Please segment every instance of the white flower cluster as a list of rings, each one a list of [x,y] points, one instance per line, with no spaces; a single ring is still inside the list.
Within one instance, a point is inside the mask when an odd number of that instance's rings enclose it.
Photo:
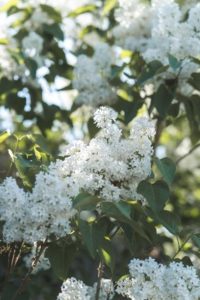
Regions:
[[[132,300],[185,300],[198,300],[200,296],[200,280],[197,275],[195,268],[190,266],[185,266],[181,263],[173,262],[167,266],[157,263],[154,259],[150,258],[145,260],[133,259],[129,265],[130,277],[123,278],[118,281],[115,288],[113,282],[108,279],[101,279],[99,299],[102,300],[111,300],[115,296],[119,297],[119,295]],[[58,295],[57,300],[95,300],[97,286],[97,282],[91,287],[86,285],[81,281],[74,278],[68,278],[63,284],[61,288],[61,293]]]
[[[73,87],[78,90],[79,93],[77,99],[76,98],[77,103],[89,105],[95,107],[106,104],[112,104],[116,99],[116,95],[108,81],[111,79],[111,66],[113,58],[113,54],[111,48],[107,44],[101,43],[97,44],[93,57],[89,57],[85,55],[78,56],[77,62],[74,71]]]
[[[37,263],[32,272],[32,274],[36,274],[41,271],[44,270],[44,271],[50,269],[51,265],[49,260],[46,256],[45,258],[45,250],[40,257]],[[32,248],[32,249],[31,253],[25,256],[24,259],[23,259],[27,268],[30,269],[32,266],[33,261],[37,255],[37,247],[35,243]]]
[[[121,295],[133,300],[169,300],[198,300],[200,297],[200,280],[197,275],[194,267],[189,266],[185,266],[181,263],[173,262],[166,266],[157,263],[154,259],[150,258],[146,260],[133,259],[129,264],[130,278],[123,279],[119,280],[117,285],[116,292]]]
[[[117,113],[110,108],[102,107],[95,112],[94,120],[99,128],[102,129],[97,137],[93,138],[88,145],[79,143],[77,149],[73,148],[69,157],[62,163],[66,165],[66,169],[69,169],[69,164],[72,165],[72,176],[80,185],[82,190],[86,191],[92,194],[98,195],[105,200],[110,201],[117,201],[125,199],[134,199],[142,200],[142,197],[136,191],[139,183],[150,175],[151,171],[151,167],[152,145],[151,140],[155,133],[154,125],[146,118],[141,117],[136,118],[131,129],[129,137],[123,138],[121,130],[117,121]]]
[[[162,83],[164,79],[173,79],[179,76],[178,88],[180,93],[187,95],[191,95],[193,88],[186,82],[192,73],[199,71],[199,65],[191,61],[190,57],[197,57],[200,53],[200,4],[192,2],[191,3],[186,16],[184,5],[182,8],[173,0],[162,0],[164,1],[155,0],[145,4],[138,0],[119,0],[120,7],[116,12],[116,19],[121,24],[114,29],[114,34],[119,45],[132,51],[138,51],[147,63],[156,60],[160,61],[164,65],[169,65],[169,55],[171,55],[182,61],[182,66],[176,70],[170,67],[165,73],[158,76],[155,80],[158,86]]]
[[[26,28],[28,31],[37,30],[44,24],[50,25],[54,22],[47,13],[42,10],[39,4],[36,5],[36,3],[34,4],[33,2],[32,7],[33,10],[31,15],[25,23]],[[27,4],[23,6],[26,8]],[[29,3],[28,3],[29,5],[31,4]]]
[[[95,298],[97,287],[97,283],[95,283],[93,287],[91,287],[86,285],[81,281],[74,278],[68,278],[63,284],[61,288],[61,293],[58,295],[57,300],[95,300]],[[108,279],[101,279],[100,287],[99,300],[109,300],[113,299],[114,295],[114,287],[112,281]]]
[[[168,64],[168,55],[170,54],[174,56],[178,59],[183,59],[191,56],[195,56],[199,55],[200,41],[200,20],[199,16],[200,12],[200,4],[192,4],[188,12],[188,17],[186,18],[178,4],[173,0],[162,0],[164,1],[155,0],[151,1],[151,5],[142,3],[140,0],[119,0],[120,7],[116,13],[116,18],[120,25],[122,31],[121,34],[125,36],[120,38],[130,39],[128,44],[126,40],[124,46],[127,47],[132,51],[139,50],[147,61],[159,60],[164,64]],[[127,29],[129,34],[125,30],[123,33],[123,29]],[[139,41],[143,38],[143,42]]]
[[[10,243],[16,241],[25,241],[32,244],[37,241],[43,241],[52,234],[61,237],[71,232],[70,223],[70,219],[74,216],[75,212],[72,206],[71,198],[68,197],[68,186],[60,180],[58,172],[51,165],[47,173],[40,172],[37,176],[35,186],[32,193],[24,192],[24,190],[19,187],[14,179],[8,177],[0,186],[0,220],[4,222],[3,231],[3,238],[6,243]]]
[[[138,184],[149,176],[151,172],[151,165],[152,145],[151,140],[155,133],[154,125],[146,118],[140,117],[135,120],[131,129],[129,137],[123,138],[121,130],[117,121],[117,113],[110,108],[102,107],[95,112],[94,119],[98,127],[102,129],[99,135],[91,140],[89,144],[79,142],[68,146],[66,151],[64,160],[58,160],[50,165],[47,172],[41,172],[36,176],[36,180],[32,192],[25,192],[19,188],[15,180],[11,178],[7,178],[0,186],[0,219],[4,221],[3,236],[6,243],[23,240],[30,243],[43,240],[53,234],[59,238],[71,232],[70,221],[76,212],[73,208],[72,199],[83,191],[99,196],[103,199],[109,201],[117,201],[125,199],[132,199],[143,200],[142,196],[136,193]]]
[[[12,78],[14,74],[23,74],[25,69],[26,68],[22,65],[17,64],[16,60],[13,58],[12,54],[16,54],[17,52],[17,44],[15,39],[13,39],[10,31],[10,27],[11,23],[10,18],[6,16],[5,12],[0,12],[0,26],[1,30],[0,35],[0,40],[4,41],[4,43],[0,44],[0,77],[5,76],[9,78]]]
[[[119,0],[119,7],[116,11],[116,20],[121,24],[114,28],[113,32],[118,44],[124,48],[134,51],[140,51],[146,49],[147,38],[151,35],[151,28],[152,16],[151,9],[150,5],[143,3],[139,0]]]

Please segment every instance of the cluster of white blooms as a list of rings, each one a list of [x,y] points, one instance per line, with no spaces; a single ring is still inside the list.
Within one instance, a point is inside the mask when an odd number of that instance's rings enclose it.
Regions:
[[[129,42],[125,42],[124,47],[128,47],[131,51],[139,50],[147,61],[159,60],[164,64],[168,64],[168,55],[170,54],[179,59],[183,59],[187,57],[199,55],[200,37],[200,20],[199,16],[200,10],[200,4],[192,4],[188,12],[188,16],[186,19],[182,10],[174,0],[162,0],[164,1],[155,0],[151,1],[151,5],[147,3],[145,4],[138,0],[119,0],[120,7],[116,13],[116,18],[122,28],[121,29],[123,35],[123,30],[128,29],[128,34],[124,30],[124,38],[130,39]],[[142,44],[140,39],[144,39]],[[139,39],[139,43],[136,42]]]
[[[147,42],[146,49],[143,53],[143,56],[146,61],[159,60],[164,64],[168,64],[168,55],[170,54],[174,56],[178,59],[184,59],[192,56],[196,57],[199,53],[200,41],[200,21],[199,19],[200,5],[198,4],[191,8],[188,13],[189,14],[188,18],[184,21],[182,20],[183,18],[182,12],[178,4],[171,0],[166,1],[166,0],[158,4],[158,0],[154,0],[152,4],[153,15],[152,16],[152,22],[151,35]],[[182,38],[184,35],[184,39]]]
[[[139,0],[119,0],[119,7],[116,11],[116,20],[121,24],[115,28],[113,32],[118,44],[124,48],[134,51],[140,51],[147,48],[146,47],[147,38],[151,35],[151,28],[152,16],[151,9],[150,5],[143,3]]]
[[[141,117],[136,118],[130,131],[129,137],[123,139],[122,131],[117,121],[117,113],[110,108],[102,107],[95,112],[94,121],[101,130],[99,135],[91,140],[89,144],[80,143],[71,150],[70,157],[63,162],[68,168],[69,162],[72,166],[73,178],[75,178],[83,190],[93,194],[98,195],[105,200],[110,201],[117,201],[125,199],[134,199],[142,200],[142,197],[136,191],[139,183],[150,175],[151,171],[151,167],[152,145],[151,140],[155,133],[154,125],[147,118]]]
[[[33,10],[31,15],[25,23],[26,29],[29,31],[34,30],[38,30],[44,24],[50,25],[54,23],[53,19],[51,19],[49,15],[45,12],[42,9],[39,5],[35,6],[35,8],[33,4]]]
[[[79,142],[68,146],[66,151],[64,160],[58,160],[50,164],[46,172],[41,171],[37,176],[32,192],[25,192],[19,188],[15,180],[11,178],[7,178],[0,186],[0,219],[4,221],[3,234],[4,240],[7,242],[19,241],[23,240],[30,243],[43,240],[52,235],[62,237],[71,232],[70,221],[77,211],[73,207],[73,203],[72,199],[82,191],[97,195],[108,201],[117,201],[125,199],[132,199],[143,200],[142,196],[137,193],[138,184],[149,176],[151,172],[152,140],[155,133],[154,125],[146,118],[142,117],[136,118],[130,131],[129,137],[125,138],[122,135],[122,131],[117,121],[117,113],[110,108],[102,107],[95,112],[94,119],[97,125],[101,130],[100,134],[94,138],[87,144]]]
[[[49,260],[46,256],[45,258],[45,252],[44,250],[42,254],[41,254],[39,259],[37,263],[32,272],[32,274],[35,274],[43,270],[45,271],[46,270],[50,269],[51,265]],[[37,251],[37,246],[35,243],[32,248],[32,249],[31,253],[25,256],[23,260],[24,260],[26,266],[29,270],[31,268],[35,258],[36,258],[38,254]]]
[[[17,69],[17,74],[23,74],[25,69],[23,65],[18,65],[16,61],[12,56],[12,53],[16,54],[17,45],[15,40],[13,39],[9,29],[11,22],[10,23],[10,18],[6,16],[5,12],[0,12],[0,29],[1,27],[0,35],[0,39],[3,43],[0,43],[0,77],[5,76],[11,79]]]
[[[178,74],[179,76],[178,88],[180,93],[190,95],[192,91],[192,89],[190,85],[186,83],[191,74],[199,70],[199,65],[191,61],[190,57],[197,57],[200,53],[200,4],[192,1],[188,9],[187,15],[186,17],[185,7],[181,8],[174,0],[162,0],[164,1],[155,0],[145,4],[138,0],[119,0],[120,7],[116,13],[116,18],[120,24],[120,25],[115,28],[114,34],[119,44],[123,47],[133,51],[139,51],[146,62],[150,62],[156,60],[160,61],[164,65],[169,65],[169,55],[175,56],[178,60],[183,61],[182,66],[176,70],[170,67],[164,74],[159,76],[162,83],[164,79],[174,79]]]
[[[181,263],[173,262],[167,266],[157,263],[154,259],[150,258],[146,260],[133,259],[129,264],[130,278],[127,278],[119,280],[117,285],[116,292],[130,299],[135,300],[169,300],[187,300],[191,299],[194,300],[198,300],[200,296],[200,280],[197,275],[195,268],[190,266],[185,266]]]
[[[97,289],[97,283],[95,283],[93,287],[85,285],[83,282],[74,278],[68,278],[63,284],[61,288],[61,293],[58,295],[57,300],[95,300],[96,293]],[[108,279],[101,279],[100,287],[99,300],[109,300],[113,299],[114,295],[114,287],[112,281]]]
[[[44,173],[42,172],[37,175],[36,182],[32,193],[26,192],[23,189],[19,188],[15,180],[8,177],[0,186],[0,220],[4,222],[3,231],[3,238],[5,242],[10,243],[16,241],[25,241],[32,244],[37,241],[43,241],[52,234],[61,237],[71,232],[70,221],[76,212],[73,208],[71,198],[68,197],[70,188],[67,184],[60,180],[58,172],[54,169],[53,163],[49,168],[48,172]]]
[[[27,217],[28,210],[27,203],[27,199],[29,195],[26,194],[23,189],[19,188],[16,182],[13,178],[7,178],[0,186],[0,219],[5,222],[3,229],[3,237],[6,242],[11,242],[20,240],[23,235],[24,227],[24,223]]]
[[[107,44],[101,43],[96,45],[95,51],[93,57],[89,57],[85,55],[81,55],[78,57],[74,72],[73,87],[78,90],[79,94],[76,100],[78,104],[84,104],[89,105],[95,107],[106,104],[112,104],[116,99],[116,95],[108,81],[111,79],[111,66],[113,58],[113,54],[111,48]]]
[[[157,263],[154,259],[150,258],[146,260],[133,259],[129,265],[130,277],[126,277],[119,280],[116,284],[116,288],[111,280],[107,279],[102,279],[100,285],[99,300],[111,300],[114,296],[121,295],[127,299],[138,300],[190,300],[188,299],[198,300],[200,296],[200,280],[194,267],[189,266],[185,266],[181,263],[173,262],[167,266]],[[63,284],[61,288],[61,293],[58,295],[57,300],[95,300],[95,297],[97,289],[97,282],[91,287],[86,285],[81,281],[74,278],[68,278]]]

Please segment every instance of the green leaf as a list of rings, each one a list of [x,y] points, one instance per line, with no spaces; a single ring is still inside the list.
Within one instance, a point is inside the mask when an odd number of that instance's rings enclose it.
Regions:
[[[167,158],[160,159],[156,158],[155,161],[158,168],[163,177],[164,180],[170,185],[173,181],[175,174],[176,170],[176,166],[171,159]]]
[[[103,11],[103,15],[105,15],[109,14],[112,9],[116,6],[117,2],[117,0],[106,0],[104,6]]]
[[[49,154],[42,151],[41,150],[39,146],[39,145],[36,144],[33,148],[36,159],[41,162],[45,165],[48,165],[50,161],[50,156]]]
[[[169,110],[171,104],[174,98],[175,85],[172,89],[168,87],[164,84],[162,84],[155,93],[152,98],[151,109],[154,107],[155,107],[162,118],[164,118],[167,114]]]
[[[77,251],[76,245],[73,244],[69,245],[66,244],[60,245],[53,243],[48,247],[48,248],[45,253],[45,258],[46,256],[49,260],[52,268],[57,277],[61,279],[61,280],[65,280],[67,278],[68,274],[69,268]]]
[[[96,5],[86,5],[81,7],[80,7],[75,10],[71,12],[70,12],[68,16],[71,17],[76,17],[80,15],[85,13],[92,12],[97,9]]]
[[[145,181],[142,181],[139,185],[137,190],[138,192],[139,193],[144,196],[152,210],[157,213],[157,212],[161,212],[164,207],[166,202],[169,198],[169,194],[170,195],[168,186],[165,182],[161,181],[160,181],[155,182],[157,183],[151,184]]]
[[[93,118],[90,118],[88,121],[87,126],[88,124],[88,129],[90,137],[91,138],[92,138],[96,135],[99,130],[99,129],[95,124]]]
[[[96,208],[97,202],[98,204],[100,200],[101,199],[96,196],[93,196],[87,193],[81,193],[73,200],[73,204],[74,208],[75,208],[80,211],[83,210],[91,210]]]
[[[62,19],[61,14],[51,6],[43,4],[40,5],[43,11],[48,14],[50,18],[54,20],[55,22],[60,23],[61,23]]]
[[[200,250],[200,233],[196,234],[195,233],[192,237],[192,240],[196,247],[197,246]]]
[[[120,95],[119,100],[114,106],[114,109],[119,112],[122,111],[124,111],[124,120],[125,124],[127,124],[131,121],[132,121],[135,116],[136,116],[139,109],[143,106],[144,102],[144,101],[140,96],[139,94],[135,93],[132,92],[134,98],[133,101],[127,101],[122,99]]]
[[[154,60],[156,61],[153,61],[147,65],[142,73],[139,77],[137,81],[137,84],[141,85],[145,83],[145,82],[153,77],[158,74],[164,72],[168,68],[167,66],[163,66],[160,61]]]
[[[115,254],[114,250],[112,246],[111,240],[107,237],[105,237],[103,241],[101,247],[100,245],[99,252],[98,250],[100,256],[102,260],[109,269],[111,270],[112,274],[114,273],[115,259]]]
[[[180,232],[179,228],[180,224],[180,220],[179,217],[172,212],[168,211],[161,211],[163,212],[159,212],[159,214],[157,214],[156,218],[162,225],[168,229],[171,233],[176,235],[177,234]]]
[[[177,58],[170,54],[169,53],[168,58],[169,64],[171,68],[175,71],[181,67],[182,62],[177,60]]]
[[[127,203],[124,201],[120,201],[115,203],[111,202],[103,202],[101,203],[101,207],[102,213],[106,214],[106,216],[111,217],[119,221],[130,223],[132,221],[131,218],[131,205]]]
[[[130,225],[133,231],[137,232],[138,235],[149,241],[149,239],[147,235],[141,225],[136,221],[134,221],[131,215],[132,212],[133,214],[133,205],[130,204],[124,201],[121,201],[117,203],[107,202],[102,202],[101,205],[101,211],[108,217],[114,218],[115,219],[119,222],[124,224],[125,223]]]
[[[26,159],[20,154],[16,154],[14,158],[14,162],[16,167],[19,174],[19,176],[23,182],[24,186],[29,187],[31,187],[32,186],[31,181],[29,178],[30,174],[32,173],[31,170],[33,167],[33,163]]]
[[[44,31],[52,35],[59,40],[64,40],[64,34],[62,30],[59,25],[60,24],[50,24],[52,25],[43,24],[43,27]]]
[[[29,72],[30,70],[31,77],[35,79],[36,78],[36,74],[38,67],[37,62],[34,60],[30,58],[27,58],[25,61],[27,68],[28,66]]]
[[[5,12],[3,11],[8,11],[11,7],[17,5],[19,2],[19,0],[8,0],[10,1],[6,1],[8,2],[0,8],[0,12],[2,11]]]
[[[191,79],[188,81],[195,89],[200,90],[200,73],[194,73],[191,75]]]
[[[11,134],[7,131],[6,131],[0,134],[0,144],[4,142],[6,139],[7,141],[7,139],[10,135]]]
[[[104,221],[102,220],[98,223],[95,222],[89,223],[80,219],[79,220],[79,228],[82,236],[83,242],[88,250],[90,254],[93,259],[96,257],[97,253],[97,251],[101,245],[105,235],[106,231],[106,225]]]

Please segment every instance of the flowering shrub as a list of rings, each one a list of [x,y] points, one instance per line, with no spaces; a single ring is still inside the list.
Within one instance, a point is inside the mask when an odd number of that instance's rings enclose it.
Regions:
[[[171,299],[200,300],[199,258],[200,244],[199,220],[200,216],[199,169],[200,107],[200,6],[198,1],[152,0],[83,0],[79,1],[23,0],[2,1],[0,8],[0,244],[0,300],[71,300],[75,299],[92,300],[130,299],[141,300],[166,300]]]

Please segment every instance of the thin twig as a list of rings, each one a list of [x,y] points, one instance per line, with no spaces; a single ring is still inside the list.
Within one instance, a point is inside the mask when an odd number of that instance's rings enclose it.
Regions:
[[[176,165],[180,163],[180,162],[191,154],[199,147],[200,147],[200,143],[198,144],[197,144],[191,149],[190,150],[190,151],[181,157],[176,161]]]
[[[101,286],[101,282],[103,275],[104,268],[104,264],[100,261],[98,268],[98,276],[97,287],[96,291],[95,300],[99,300]]]
[[[158,117],[156,124],[156,134],[154,139],[153,146],[154,152],[156,151],[156,147],[158,146],[160,138],[162,133],[163,127],[163,121],[159,118]]]
[[[185,240],[181,246],[179,246],[177,251],[174,255],[172,259],[172,260],[175,259],[175,258],[180,252],[188,241],[190,240],[191,236],[190,234],[189,237]]]
[[[45,248],[46,241],[42,244],[41,244],[39,252],[38,249],[39,248],[37,245],[37,248],[36,253],[37,253],[34,259],[30,268],[25,276],[22,281],[18,289],[14,295],[12,299],[12,300],[16,300],[16,299],[22,292],[25,288],[28,282],[30,276],[32,272],[37,265],[41,256],[43,253],[46,247]]]
[[[13,272],[21,256],[22,251],[24,244],[24,242],[22,242],[18,249],[18,253],[16,253],[16,257],[15,255],[12,266],[11,272]]]
[[[117,233],[120,229],[120,226],[116,226],[112,231],[110,234],[110,239],[112,239]]]

